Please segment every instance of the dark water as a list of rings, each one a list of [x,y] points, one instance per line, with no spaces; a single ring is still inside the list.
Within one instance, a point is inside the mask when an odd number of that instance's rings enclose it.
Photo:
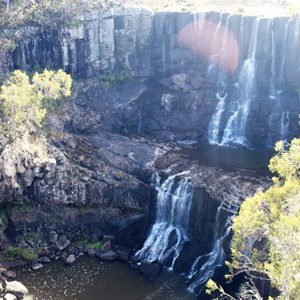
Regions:
[[[188,292],[185,284],[177,275],[170,271],[164,270],[158,278],[150,280],[138,273],[138,271],[130,269],[127,264],[118,262],[109,263],[94,259],[82,257],[73,266],[67,266],[60,262],[54,262],[44,266],[42,269],[30,272],[26,269],[17,269],[18,280],[25,284],[31,294],[27,299],[42,300],[161,300],[195,300],[196,296]]]
[[[180,145],[184,147],[180,151],[183,155],[190,159],[190,160],[197,161],[201,164],[210,166],[219,167],[228,170],[241,169],[245,169],[255,171],[262,175],[269,175],[270,173],[268,169],[269,159],[275,154],[274,150],[269,148],[261,149],[257,149],[253,150],[245,148],[238,148],[222,146],[213,145],[201,143],[197,143],[189,146]]]

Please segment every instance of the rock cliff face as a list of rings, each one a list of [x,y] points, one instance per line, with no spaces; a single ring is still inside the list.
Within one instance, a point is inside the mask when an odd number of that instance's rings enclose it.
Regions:
[[[126,123],[126,114],[134,112],[136,102],[152,83],[138,81],[129,83],[121,83],[106,90],[98,82],[92,81],[84,84],[76,93],[65,113],[65,118],[50,116],[47,121],[52,131],[52,137],[42,149],[33,147],[25,138],[5,147],[0,156],[1,173],[0,188],[0,241],[3,248],[11,244],[30,249],[38,245],[44,249],[53,244],[53,236],[65,236],[70,240],[76,242],[90,237],[99,230],[116,236],[118,243],[140,250],[154,221],[155,208],[158,201],[151,177],[156,172],[163,179],[174,177],[174,186],[182,180],[188,182],[194,192],[189,199],[173,198],[178,201],[184,200],[189,203],[190,211],[181,208],[187,227],[186,238],[182,246],[176,249],[176,254],[172,267],[179,272],[185,274],[191,290],[197,293],[201,291],[206,280],[214,274],[216,268],[228,254],[230,236],[229,227],[232,216],[236,213],[241,202],[245,197],[253,195],[257,190],[266,188],[270,184],[269,180],[255,172],[244,170],[222,169],[217,166],[208,166],[205,161],[200,163],[193,158],[182,152],[180,144],[159,142],[139,136],[142,126],[139,122],[147,121],[147,117],[138,118],[136,123]],[[160,261],[166,265],[170,265],[171,258],[166,254],[166,260]],[[170,242],[176,245],[175,238],[171,233]],[[159,85],[159,92],[167,88]],[[176,218],[177,210],[173,210]]]
[[[144,165],[150,164],[155,156],[156,145],[145,147],[128,139],[108,134],[104,134],[91,139],[79,138],[75,136],[68,135],[55,146],[48,144],[42,156],[28,148],[24,148],[24,141],[13,143],[14,150],[7,146],[1,155],[1,207],[8,207],[6,212],[9,222],[1,229],[8,230],[11,241],[18,235],[22,235],[24,231],[42,232],[46,237],[50,230],[66,231],[71,237],[82,227],[91,234],[91,230],[101,229],[118,236],[123,243],[132,247],[141,241],[142,235],[147,222],[151,192],[150,187],[144,183]],[[133,159],[136,151],[142,151],[137,162]],[[132,234],[136,227],[140,228],[139,234]]]
[[[30,40],[21,41],[15,51],[1,59],[1,70],[5,72],[17,68],[33,71],[36,67],[63,68],[74,76],[83,78],[95,76],[110,81],[117,79],[148,78],[159,80],[167,89],[158,91],[156,87],[143,94],[133,112],[135,116],[138,109],[138,115],[157,115],[156,122],[144,122],[140,132],[149,133],[158,130],[164,139],[173,130],[173,137],[180,139],[184,136],[223,145],[242,145],[248,147],[260,147],[271,146],[279,139],[289,140],[299,135],[298,116],[300,111],[299,98],[296,92],[300,85],[300,60],[298,55],[300,46],[300,22],[298,18],[277,17],[273,19],[215,13],[153,13],[144,9],[134,8],[119,8],[114,10],[96,12],[85,15],[77,28],[59,33],[55,32],[41,33]],[[179,120],[185,118],[188,122],[174,124],[173,115]],[[135,118],[128,112],[126,122]],[[167,123],[165,115],[170,116]]]
[[[208,141],[213,144],[263,147],[272,145],[279,138],[288,140],[299,134],[298,119],[300,109],[298,96],[294,90],[300,86],[299,20],[283,18],[270,19],[213,13],[200,14],[180,13],[153,13],[143,9],[122,8],[87,15],[82,18],[78,28],[59,33],[55,32],[40,33],[32,39],[21,41],[15,51],[1,57],[1,72],[19,68],[31,71],[38,67],[62,68],[84,81],[76,84],[77,90],[62,118],[52,117],[47,121],[53,135],[44,148],[39,150],[26,146],[26,138],[4,148],[0,156],[1,177],[0,182],[0,247],[9,244],[28,246],[31,242],[21,237],[40,232],[39,238],[46,241],[55,233],[76,240],[91,235],[93,231],[100,229],[115,236],[120,244],[140,249],[150,230],[146,226],[155,223],[155,210],[159,199],[151,177],[155,172],[160,178],[159,187],[166,181],[172,190],[180,191],[180,187],[189,187],[193,192],[186,220],[187,226],[182,246],[171,231],[170,238],[174,253],[161,262],[185,274],[191,290],[198,293],[207,279],[214,275],[215,268],[223,262],[229,248],[231,218],[237,211],[242,200],[269,186],[270,180],[252,171],[221,168],[198,161],[179,151],[183,144],[195,141]],[[191,37],[202,36],[210,47],[206,48],[195,39],[196,46],[188,45]],[[233,54],[226,39],[230,34],[238,47]]]

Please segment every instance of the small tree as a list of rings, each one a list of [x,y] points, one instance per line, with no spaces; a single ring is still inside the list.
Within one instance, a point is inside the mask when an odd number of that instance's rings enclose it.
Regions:
[[[247,273],[249,277],[260,276],[259,274],[266,274],[271,281],[272,285],[281,291],[281,295],[278,299],[299,299],[300,275],[300,139],[294,139],[288,149],[283,142],[278,142],[276,146],[277,155],[272,158],[269,166],[271,171],[276,172],[279,176],[273,178],[274,184],[267,191],[258,193],[253,197],[245,200],[241,207],[239,215],[234,219],[233,228],[234,233],[232,245],[232,263],[230,264],[232,275],[242,272]]]
[[[33,126],[40,127],[45,117],[47,105],[53,101],[57,101],[63,97],[69,96],[72,82],[70,75],[67,74],[61,70],[56,72],[47,70],[40,74],[35,73],[31,81],[28,75],[18,70],[13,72],[11,76],[7,79],[1,88],[0,95],[0,106],[3,113],[2,132],[12,140],[25,131],[30,129]]]

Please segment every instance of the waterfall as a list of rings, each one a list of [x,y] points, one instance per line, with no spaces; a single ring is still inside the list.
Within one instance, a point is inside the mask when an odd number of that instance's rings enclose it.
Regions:
[[[213,276],[216,268],[222,266],[224,261],[225,255],[223,248],[223,241],[230,234],[232,220],[237,211],[236,207],[232,208],[227,206],[229,205],[224,202],[222,202],[217,211],[216,217],[216,221],[214,229],[214,237],[211,250],[208,254],[202,255],[197,257],[194,262],[187,277],[189,285],[189,290],[194,293],[199,294],[203,289],[208,279]],[[221,221],[222,218],[221,213],[224,210],[230,213],[223,228]]]
[[[273,125],[274,119],[280,108],[279,97],[279,92],[276,88],[276,74],[277,76],[276,67],[276,53],[274,29],[272,25],[271,34],[271,71],[270,86],[269,95],[271,111],[269,116],[268,119],[268,129],[267,146],[273,146],[274,141],[272,137],[271,136],[271,129]]]
[[[278,77],[279,81],[279,85],[281,88],[283,87],[285,83],[285,79],[284,78],[286,57],[287,53],[288,39],[289,28],[292,21],[292,19],[289,19],[285,26],[285,29],[283,39],[283,48],[281,52],[282,56],[280,65]]]
[[[208,75],[209,76],[212,71],[215,67],[215,58],[217,55],[218,48],[218,44],[216,42],[216,38],[218,37],[218,33],[219,33],[222,27],[222,21],[223,15],[221,12],[219,15],[219,19],[217,25],[213,38],[212,46],[212,50],[210,56],[210,63],[208,67],[207,73]]]
[[[258,33],[259,25],[261,19],[257,18],[254,24],[251,36],[250,46],[247,59],[244,62],[240,71],[238,78],[238,82],[237,86],[239,90],[239,96],[237,100],[232,102],[232,108],[231,114],[229,118],[225,127],[223,136],[221,140],[221,144],[224,145],[236,144],[245,146],[249,146],[246,136],[246,126],[250,108],[250,105],[254,95],[256,87],[256,56]]]
[[[166,42],[164,37],[162,41],[162,56],[163,70],[163,74],[165,78],[167,72],[166,71],[166,44],[165,46]]]
[[[288,130],[290,123],[290,118],[289,111],[284,110],[282,113],[280,121],[280,134],[281,140],[286,141],[287,139],[288,134]]]
[[[227,96],[227,92],[222,97],[218,91],[216,95],[216,96],[219,101],[216,108],[216,112],[213,115],[211,120],[209,124],[208,135],[208,137],[209,143],[214,144],[219,144],[219,136],[220,132],[221,118],[223,113],[225,109],[226,100]]]
[[[279,60],[279,65],[276,65],[277,49],[276,51],[275,35],[273,25],[271,32],[271,70],[270,89],[269,94],[271,111],[268,119],[268,123],[269,131],[267,139],[267,146],[273,147],[274,143],[279,139],[286,141],[288,136],[289,122],[289,111],[285,110],[283,106],[281,94],[285,83],[284,74],[286,58],[288,41],[288,37],[289,27],[292,20],[293,19],[289,19],[285,26],[283,37],[283,44],[280,52],[281,56]],[[271,135],[272,128],[276,128],[278,133],[277,135]]]
[[[276,55],[275,50],[276,52],[275,42],[275,38],[273,24],[271,23],[272,28],[271,31],[271,70],[270,89],[270,97],[271,99],[275,99],[277,95],[276,88],[275,79],[276,81]]]
[[[216,108],[215,112],[213,115],[209,124],[208,133],[208,139],[209,143],[214,144],[219,144],[221,125],[222,116],[225,109],[227,95],[226,90],[226,84],[224,78],[224,72],[220,70],[218,75],[217,86],[217,90],[216,97],[219,101]],[[225,29],[225,33],[223,36],[221,46],[221,53],[226,53],[226,48],[229,30],[229,24],[231,15],[229,15],[226,22]],[[221,25],[222,18],[221,16],[218,26],[216,30],[215,37],[219,29]],[[214,39],[214,49],[215,47],[215,38]],[[210,64],[209,69],[212,68]]]
[[[193,194],[193,186],[191,183],[189,178],[185,177],[189,172],[183,172],[169,177],[163,182],[158,174],[154,174],[154,184],[157,191],[156,216],[155,221],[143,246],[136,254],[139,259],[147,261],[154,261],[158,260],[161,263],[165,263],[167,259],[171,262],[169,267],[172,269],[176,260],[180,254],[180,253],[185,242],[189,240],[189,218],[190,210]]]

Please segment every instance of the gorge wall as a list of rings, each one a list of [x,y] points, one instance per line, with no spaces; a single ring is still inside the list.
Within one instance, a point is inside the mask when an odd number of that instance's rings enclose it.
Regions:
[[[119,243],[140,250],[142,259],[149,259],[143,241],[161,240],[150,227],[161,222],[169,242],[150,251],[153,258],[185,275],[190,290],[199,293],[207,279],[214,276],[215,269],[221,266],[229,248],[231,218],[237,211],[242,200],[269,186],[271,181],[253,171],[210,167],[179,151],[183,144],[205,140],[213,144],[252,147],[270,147],[279,139],[289,140],[300,133],[298,124],[300,109],[298,91],[300,84],[300,19],[278,18],[272,19],[215,13],[153,13],[144,9],[132,8],[119,8],[85,15],[76,28],[62,32],[46,32],[35,34],[37,28],[27,28],[35,37],[20,42],[15,50],[1,57],[0,69],[3,74],[16,69],[32,71],[42,68],[62,68],[78,79],[75,93],[68,107],[60,116],[50,116],[47,121],[53,135],[46,147],[46,154],[42,158],[25,148],[24,140],[4,149],[0,156],[1,175],[0,182],[0,237],[1,245],[14,244],[28,247],[33,243],[30,234],[39,232],[38,238],[46,243],[53,232],[75,240],[89,237],[98,228],[116,236]],[[160,218],[154,215],[159,211],[176,213]],[[159,178],[153,187],[152,174]],[[173,205],[179,198],[182,202]]]
[[[150,86],[130,108],[126,107],[120,117],[120,125],[117,131],[123,129],[164,139],[186,140],[207,140],[212,143],[226,145],[242,145],[248,147],[261,147],[272,146],[279,139],[289,140],[299,134],[298,117],[300,110],[298,91],[300,84],[300,23],[299,18],[280,17],[272,19],[214,12],[200,13],[177,12],[173,13],[153,13],[144,9],[134,8],[119,8],[88,14],[82,17],[78,27],[61,33],[53,32],[41,33],[29,40],[21,41],[15,51],[6,55],[1,62],[1,71],[5,72],[18,68],[32,71],[39,67],[62,68],[78,78],[96,77],[111,82],[115,80],[148,79],[159,81],[160,85]],[[34,27],[26,30],[35,32]]]

